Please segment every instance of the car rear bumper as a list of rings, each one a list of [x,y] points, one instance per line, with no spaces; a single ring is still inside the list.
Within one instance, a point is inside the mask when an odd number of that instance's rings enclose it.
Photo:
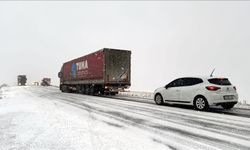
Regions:
[[[238,101],[238,95],[237,93],[233,93],[221,94],[213,93],[215,94],[211,94],[207,96],[207,98],[209,105],[214,105],[218,106],[217,105],[225,104],[229,103],[227,104],[231,103],[234,104],[232,103],[236,104]],[[227,95],[233,96],[233,99],[227,100],[223,97],[225,96],[229,96]]]

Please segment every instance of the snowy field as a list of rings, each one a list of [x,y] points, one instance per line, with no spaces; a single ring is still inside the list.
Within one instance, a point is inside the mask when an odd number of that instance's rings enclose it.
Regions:
[[[23,150],[38,149],[42,150],[46,149],[71,150],[127,150],[180,149],[219,149],[226,150],[241,149],[250,150],[250,118],[248,110],[232,109],[230,113],[218,112],[204,112],[194,111],[193,109],[168,106],[158,106],[149,102],[141,102],[140,98],[133,100],[125,96],[110,98],[76,94],[62,93],[56,87],[30,87],[5,87],[0,90],[0,150],[18,149]]]

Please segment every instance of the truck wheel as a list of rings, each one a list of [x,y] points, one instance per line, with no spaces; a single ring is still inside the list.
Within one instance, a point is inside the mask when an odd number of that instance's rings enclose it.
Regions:
[[[81,93],[84,94],[85,94],[85,92],[86,90],[84,85],[82,85],[81,88]]]
[[[82,89],[82,93],[86,95],[88,94],[88,86],[87,85],[83,85]]]
[[[81,87],[82,86],[78,85],[76,87],[76,93],[81,93]]]
[[[105,94],[104,89],[99,89],[99,93],[100,95],[104,95]]]
[[[156,94],[154,99],[156,104],[158,105],[162,105],[163,103],[163,99],[161,95],[162,94],[157,93],[159,94]]]
[[[199,97],[196,97],[194,101],[194,105],[195,109],[203,111],[203,110],[207,110],[209,107],[207,100],[206,101],[205,97],[201,96],[197,96]]]
[[[90,87],[90,92],[89,93],[90,95],[94,95],[95,93],[95,87],[93,86]]]
[[[89,95],[89,92],[90,90],[88,85],[86,85],[85,88],[85,94],[88,95]]]
[[[64,92],[68,93],[69,91],[67,86],[66,85],[62,85],[62,92]]]

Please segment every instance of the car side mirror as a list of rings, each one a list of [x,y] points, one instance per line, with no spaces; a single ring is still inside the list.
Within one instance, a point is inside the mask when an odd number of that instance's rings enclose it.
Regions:
[[[167,85],[166,84],[165,89],[168,89],[170,87]]]

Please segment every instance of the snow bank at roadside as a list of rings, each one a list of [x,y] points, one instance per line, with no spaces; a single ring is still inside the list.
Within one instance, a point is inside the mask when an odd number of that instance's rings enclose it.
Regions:
[[[153,93],[151,92],[147,92],[133,91],[127,91],[123,92],[120,92],[119,95],[130,96],[131,97],[135,97],[149,99],[153,99]]]
[[[145,101],[147,101],[152,100],[153,102],[153,96],[154,96],[152,92],[148,92],[134,91],[126,91],[124,92],[120,92],[119,95],[133,97],[137,97],[141,99],[145,99]],[[235,108],[250,109],[250,104],[249,104],[245,101],[239,101],[235,106]]]

